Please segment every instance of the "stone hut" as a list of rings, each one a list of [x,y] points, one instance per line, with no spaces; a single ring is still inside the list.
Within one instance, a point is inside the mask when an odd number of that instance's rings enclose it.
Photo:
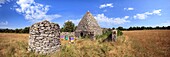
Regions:
[[[91,36],[89,37],[94,38],[94,36],[99,35],[103,34],[102,33],[102,30],[98,24],[96,20],[90,12],[88,11],[83,17],[79,23],[75,31],[75,36],[78,37]]]
[[[30,34],[28,43],[29,47],[28,46],[28,51],[32,51],[40,54],[47,54],[52,53],[59,50],[59,48],[60,44],[61,46],[59,38],[60,34],[60,29],[59,25],[54,23],[50,23],[49,21],[45,20],[46,21],[36,23],[34,24],[30,27],[30,31],[29,34]]]

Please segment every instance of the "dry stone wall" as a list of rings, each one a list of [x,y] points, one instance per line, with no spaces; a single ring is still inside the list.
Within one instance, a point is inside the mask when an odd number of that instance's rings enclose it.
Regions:
[[[75,36],[75,33],[73,32],[61,32],[60,35],[63,36]]]
[[[33,51],[40,54],[47,54],[52,53],[58,51],[61,44],[59,39],[60,33],[60,29],[59,25],[54,23],[49,23],[51,22],[44,20],[46,21],[36,23],[31,26],[30,28],[30,32],[29,35],[30,33],[29,40],[29,45],[28,49],[29,51]]]

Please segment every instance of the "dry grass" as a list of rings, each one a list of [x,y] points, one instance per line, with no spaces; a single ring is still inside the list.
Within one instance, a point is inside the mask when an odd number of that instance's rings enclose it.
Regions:
[[[140,57],[140,56],[147,57],[166,57],[170,56],[170,37],[169,33],[170,35],[170,30],[145,30],[141,31],[125,31],[123,32],[125,36],[128,36],[131,42],[130,45],[131,43],[133,50],[134,48],[133,54],[134,52],[135,56]]]
[[[28,38],[29,34],[23,34],[9,33],[0,33],[0,57],[41,57],[44,55],[38,55],[32,53],[34,52],[27,52],[28,42]]]
[[[80,39],[75,42],[75,44],[70,44],[66,41],[62,41],[62,45],[60,51],[49,55],[39,55],[35,54],[32,52],[27,52],[27,48],[28,44],[27,45],[28,39],[29,34],[22,34],[4,33],[0,33],[0,56],[3,57],[15,57],[13,56],[20,57],[168,57],[170,53],[170,34],[169,36],[170,30],[148,30],[144,31],[124,31],[124,36],[119,36],[117,42],[103,42],[99,39],[95,41],[91,41],[90,39]]]
[[[5,39],[17,41],[28,41],[28,38],[29,34],[22,34],[10,33],[0,33],[0,37],[1,39]]]

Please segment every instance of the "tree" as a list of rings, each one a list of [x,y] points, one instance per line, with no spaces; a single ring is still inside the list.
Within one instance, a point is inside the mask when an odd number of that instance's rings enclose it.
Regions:
[[[8,33],[8,30],[10,29],[6,28],[5,31],[5,33]]]
[[[64,32],[63,26],[60,30],[62,32]]]
[[[77,29],[77,26],[75,26],[74,31]]]
[[[151,27],[146,27],[146,29],[150,30],[154,28]]]
[[[141,30],[147,29],[143,26],[142,25]]]
[[[72,21],[68,21],[64,23],[64,26],[62,30],[64,32],[73,32],[75,30],[75,26],[73,22],[72,24]]]
[[[119,27],[116,29],[123,30],[123,27],[119,26],[121,27]]]
[[[160,27],[158,26],[156,26],[156,29],[160,29]]]
[[[170,29],[170,26],[168,26],[167,29]]]
[[[29,27],[25,27],[22,31],[22,33],[29,33]]]
[[[161,29],[165,29],[167,28],[163,26]]]
[[[131,27],[127,30],[133,30],[133,27]]]
[[[19,29],[19,33],[22,33],[23,31],[23,29]]]
[[[15,29],[15,33],[19,33],[19,29]]]
[[[119,36],[123,35],[123,32],[121,30],[117,30],[117,36]]]
[[[114,26],[112,29],[113,30],[115,30]]]

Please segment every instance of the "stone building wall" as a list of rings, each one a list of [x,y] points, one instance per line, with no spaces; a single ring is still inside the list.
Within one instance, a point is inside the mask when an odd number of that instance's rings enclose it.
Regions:
[[[73,32],[61,32],[61,34],[59,35],[64,36],[75,36],[75,33]]]
[[[59,25],[54,23],[49,23],[51,22],[44,20],[46,21],[36,23],[31,26],[30,28],[29,45],[28,50],[31,51],[41,54],[47,54],[52,53],[59,50],[59,46],[61,45],[60,42],[59,38],[60,34],[60,29]]]
[[[79,23],[75,31],[75,35],[76,37],[80,37],[84,36],[82,37],[86,36],[92,36],[93,37],[98,35],[102,35],[102,30],[98,24],[97,21],[90,12],[87,12],[83,17]],[[92,37],[90,37],[90,38],[91,38]]]

